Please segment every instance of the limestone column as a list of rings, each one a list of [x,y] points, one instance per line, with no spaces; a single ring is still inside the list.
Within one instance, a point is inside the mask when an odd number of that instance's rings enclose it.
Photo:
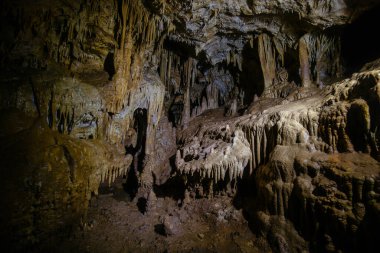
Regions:
[[[276,67],[275,50],[272,44],[271,38],[266,34],[261,34],[258,38],[258,51],[261,64],[264,80],[264,90],[270,87],[273,83],[275,79],[276,75]]]
[[[302,82],[302,86],[305,87],[310,87],[312,82],[311,81],[311,74],[309,58],[309,54],[308,45],[306,37],[309,35],[304,35],[299,41],[299,50],[300,70],[300,75]]]

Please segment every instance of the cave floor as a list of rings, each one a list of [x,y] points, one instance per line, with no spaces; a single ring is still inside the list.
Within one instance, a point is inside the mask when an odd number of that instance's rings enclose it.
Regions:
[[[155,208],[144,214],[140,211],[136,200],[131,201],[129,196],[124,190],[120,180],[114,184],[109,193],[100,195],[92,200],[88,213],[86,225],[79,228],[66,238],[60,239],[59,243],[52,241],[46,243],[46,250],[50,252],[267,252],[271,250],[265,240],[259,239],[252,233],[243,215],[242,210],[237,210],[232,204],[232,199],[226,196],[221,196],[210,199],[195,199],[180,208],[177,201],[171,198],[158,198]],[[169,220],[172,235],[165,235],[163,225],[163,219]]]

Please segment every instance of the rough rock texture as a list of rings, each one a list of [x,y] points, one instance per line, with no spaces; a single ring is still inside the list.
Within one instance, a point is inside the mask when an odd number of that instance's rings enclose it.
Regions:
[[[206,131],[201,127],[193,127],[186,131],[193,131],[196,137],[189,138],[177,155],[177,166],[180,171],[190,174],[196,173],[214,178],[216,182],[224,179],[224,169],[219,164],[227,163],[237,154],[241,155],[245,154],[246,147],[241,147],[236,151],[232,148],[228,158],[218,158],[214,165],[211,159],[216,154],[225,152],[220,142],[225,139],[227,129],[233,124],[235,132],[242,131],[251,150],[249,171],[255,171],[253,176],[256,193],[254,197],[245,199],[243,206],[252,216],[252,220],[269,239],[277,238],[273,245],[275,251],[292,252],[296,250],[297,232],[281,234],[280,226],[291,230],[291,226],[285,219],[292,221],[299,234],[310,242],[310,249],[316,251],[359,250],[360,245],[365,244],[365,250],[372,251],[376,246],[377,236],[374,234],[379,220],[379,194],[380,166],[378,154],[379,137],[376,131],[379,125],[378,114],[380,98],[378,95],[380,71],[378,67],[372,70],[362,72],[322,90],[315,90],[313,96],[295,100],[292,93],[287,98],[273,99],[269,102],[267,98],[260,99],[251,106],[250,114],[232,119],[209,119],[212,123],[205,121],[210,130]],[[207,159],[203,160],[208,147],[211,151]],[[198,136],[202,136],[202,145],[199,144]],[[281,245],[284,249],[276,248],[282,239]],[[294,92],[302,92],[303,88],[299,88]],[[222,177],[217,173],[220,166]],[[237,170],[242,167],[234,165]],[[213,128],[213,123],[219,127]],[[239,161],[245,161],[242,156]]]
[[[242,59],[241,54],[244,45],[248,43],[262,33],[267,33],[275,37],[279,44],[285,44],[292,48],[298,42],[300,30],[305,33],[347,23],[376,1],[332,1],[328,0],[318,1],[309,0],[305,1],[288,0],[264,1],[248,1],[242,0],[234,1],[230,0],[214,1],[190,0],[179,3],[175,1],[166,1],[164,13],[175,9],[174,20],[179,23],[181,30],[177,29],[178,33],[172,35],[173,39],[195,46],[196,53],[204,51],[207,58],[214,65],[223,61],[239,65]]]
[[[160,34],[167,30],[165,21],[146,10],[142,3],[133,1],[80,1],[72,2],[58,1],[40,1],[30,6],[27,1],[2,1],[1,6],[1,19],[6,25],[1,27],[1,83],[0,92],[2,117],[1,121],[2,159],[1,163],[3,192],[9,196],[2,200],[2,212],[9,214],[2,217],[2,224],[14,232],[10,234],[3,230],[12,243],[22,240],[17,249],[39,242],[48,235],[79,223],[85,213],[91,195],[97,194],[100,182],[106,181],[110,184],[119,176],[128,174],[134,152],[127,154],[124,144],[128,143],[128,130],[136,128],[140,135],[137,149],[142,147],[141,131],[134,117],[136,109],[146,110],[145,128],[144,133],[147,144],[142,152],[148,154],[156,136],[155,129],[159,122],[163,105],[164,88],[158,74],[144,59],[152,57],[156,42],[160,40]],[[136,26],[141,19],[145,21]]]
[[[181,1],[169,0],[82,0],[71,2],[60,0],[39,0],[32,4],[25,0],[0,2],[1,23],[0,34],[0,133],[1,237],[7,241],[1,248],[11,247],[11,251],[38,250],[48,239],[48,235],[71,234],[78,224],[85,228],[88,222],[86,215],[89,203],[114,182],[123,178],[129,196],[143,214],[152,215],[167,197],[175,199],[178,207],[190,210],[195,198],[228,196],[235,207],[243,209],[252,230],[275,252],[316,251],[375,251],[379,239],[380,209],[380,60],[370,62],[357,73],[352,73],[347,50],[346,30],[370,10],[378,11],[377,0],[354,1],[332,0],[315,1],[281,0],[272,1],[256,0]],[[175,216],[163,213],[161,223],[167,236],[175,236],[184,230]],[[380,52],[375,49],[369,53],[380,58]],[[227,214],[220,211],[220,221]]]
[[[251,156],[249,145],[244,136],[243,132],[238,130],[232,133],[228,125],[224,128],[214,130],[210,129],[202,135],[193,136],[191,141],[183,148],[177,151],[176,162],[176,167],[181,173],[194,175],[196,172],[202,178],[214,178],[216,182],[220,180],[225,180],[228,174],[228,180],[232,180],[240,177],[241,178]]]

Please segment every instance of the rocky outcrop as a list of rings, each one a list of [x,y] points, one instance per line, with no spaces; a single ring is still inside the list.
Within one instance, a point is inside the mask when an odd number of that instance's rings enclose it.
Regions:
[[[257,189],[260,193],[256,203],[259,213],[253,214],[265,229],[271,225],[267,217],[284,217],[292,221],[299,232],[305,239],[311,242],[310,249],[323,252],[341,250],[347,251],[359,249],[365,245],[367,252],[375,249],[374,237],[367,234],[376,231],[376,227],[370,225],[366,219],[377,221],[378,206],[375,204],[378,193],[374,192],[378,179],[378,162],[368,156],[361,154],[327,154],[319,152],[309,153],[297,147],[277,146],[271,155],[269,164],[259,168],[255,177]],[[360,164],[354,162],[358,160],[363,160]],[[269,231],[268,236],[273,236]]]
[[[253,192],[256,192],[253,198],[245,200],[245,208],[252,216],[252,221],[269,240],[276,238],[281,241],[273,242],[274,250],[284,252],[297,250],[295,242],[300,239],[296,231],[311,243],[309,248],[314,251],[356,250],[364,243],[367,251],[371,251],[376,247],[373,242],[376,225],[368,223],[368,219],[376,222],[380,219],[378,205],[380,193],[378,187],[380,168],[377,151],[379,136],[375,133],[378,126],[377,111],[380,106],[377,91],[379,87],[379,68],[368,71],[362,72],[322,90],[316,90],[312,96],[294,100],[293,94],[289,94],[288,99],[260,99],[251,106],[249,114],[231,119],[208,119],[218,126],[227,124],[227,128],[245,132],[242,142],[247,146],[232,147],[230,156],[217,156],[215,164],[210,163],[210,159],[224,150],[220,143],[226,134],[226,126],[203,131],[201,127],[191,129],[194,136],[187,132],[183,132],[189,138],[177,153],[177,166],[180,172],[206,174],[220,180],[218,172],[214,173],[214,168],[219,168],[218,164],[226,163],[234,158],[234,154],[244,154],[248,151],[246,158],[239,157],[239,161],[250,160],[246,173],[238,164],[232,167],[240,171],[246,180],[254,180]],[[207,147],[215,147],[205,158],[203,154]],[[282,234],[280,228],[290,229],[290,233]],[[294,228],[290,225],[289,220],[293,222]],[[276,248],[279,243],[283,249]],[[302,87],[295,92],[302,92]],[[197,141],[200,135],[202,142]]]
[[[155,58],[159,56],[165,34],[171,29],[168,21],[154,14],[139,1],[100,1],[84,0],[73,3],[58,1],[41,1],[31,6],[24,1],[6,1],[1,3],[1,18],[5,25],[0,29],[3,35],[1,41],[1,79],[0,92],[2,117],[0,133],[2,146],[2,158],[1,169],[5,176],[1,181],[7,196],[11,196],[2,202],[2,213],[8,214],[1,218],[5,228],[17,232],[5,235],[11,244],[20,241],[19,249],[39,242],[49,234],[77,225],[85,216],[88,202],[92,195],[96,195],[101,181],[110,184],[119,176],[128,175],[134,154],[126,152],[125,145],[133,135],[130,130],[146,133],[143,154],[150,154],[155,144],[156,131],[163,109],[164,87],[156,70],[158,64]],[[137,109],[146,111],[146,123],[141,125],[134,116]],[[141,147],[141,141],[134,146]]]
[[[83,218],[84,213],[93,194],[97,194],[100,183],[104,181],[112,182],[117,176],[127,174],[132,158],[121,153],[114,147],[98,140],[80,140],[73,137],[67,137],[51,130],[46,122],[37,120],[31,127],[18,133],[2,138],[1,157],[1,172],[4,176],[2,180],[2,192],[5,197],[1,199],[1,222],[5,229],[1,233],[2,238],[6,239],[7,243],[3,244],[4,249],[13,244],[20,250],[32,243],[40,243],[42,238],[47,238],[49,234],[59,231],[69,231],[71,226],[79,223]]]

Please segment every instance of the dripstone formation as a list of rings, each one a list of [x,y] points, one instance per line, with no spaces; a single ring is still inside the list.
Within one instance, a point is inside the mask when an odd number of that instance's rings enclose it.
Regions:
[[[3,0],[0,4],[1,21],[0,40],[0,200],[1,248],[5,252],[84,251],[70,242],[83,233],[95,236],[105,223],[95,223],[96,212],[113,224],[113,217],[127,217],[123,228],[114,225],[115,234],[125,230],[128,236],[141,236],[140,243],[128,238],[119,249],[105,243],[96,252],[232,252],[376,252],[380,241],[380,41],[375,37],[380,9],[378,0],[273,0],[145,0],[40,0],[35,2]],[[226,228],[214,233],[229,233],[236,227],[247,232],[232,232],[228,239],[210,239],[204,227],[216,223]],[[116,203],[118,186],[123,185],[123,206]],[[67,241],[63,246],[53,245],[49,240]],[[156,237],[142,236],[151,233]],[[188,240],[189,244],[177,244]]]

